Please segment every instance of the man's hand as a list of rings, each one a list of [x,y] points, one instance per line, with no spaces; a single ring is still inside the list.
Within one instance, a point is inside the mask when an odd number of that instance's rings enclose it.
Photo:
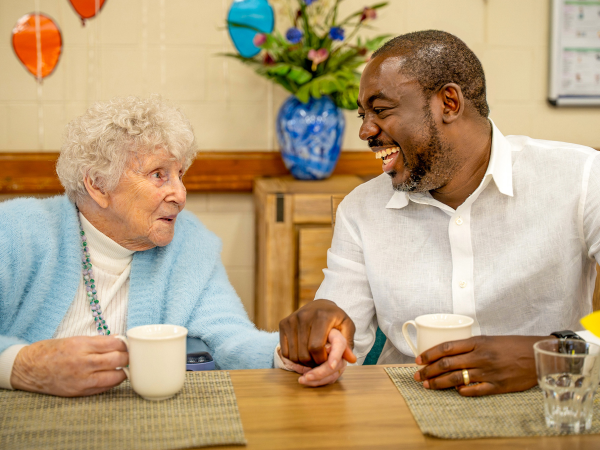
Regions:
[[[339,359],[343,358],[352,364],[356,359],[352,351],[354,344],[353,340],[355,329],[354,324],[347,314],[333,302],[326,300],[315,300],[307,304],[280,322],[280,343],[282,356],[296,363],[310,367],[319,366],[328,360],[328,354],[326,348],[329,334],[332,329],[338,329],[348,344]]]
[[[347,348],[347,342],[339,330],[333,328],[328,335],[328,342],[325,347],[328,354],[328,360],[319,366],[313,369],[293,362],[284,357],[282,359],[286,369],[294,371],[303,375],[298,380],[300,384],[313,387],[321,386],[334,383],[342,375],[348,363],[342,357]]]
[[[120,340],[107,336],[98,336],[94,337],[77,337],[39,341],[21,349],[14,362],[10,381],[13,388],[28,391],[67,397],[86,396],[103,392],[121,383],[126,377],[123,371],[115,368],[128,366],[128,354],[125,344]]]
[[[421,381],[426,389],[442,389],[455,387],[462,396],[479,396],[527,390],[537,384],[533,346],[536,342],[552,337],[528,336],[476,336],[468,339],[443,343],[424,352],[415,359],[417,364],[426,366],[415,373],[414,380]],[[467,369],[471,383],[477,383],[465,387],[462,373],[462,369]]]

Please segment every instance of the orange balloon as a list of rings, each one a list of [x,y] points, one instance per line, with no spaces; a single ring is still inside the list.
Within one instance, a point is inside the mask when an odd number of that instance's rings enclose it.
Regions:
[[[69,0],[72,6],[77,13],[80,17],[82,21],[83,25],[85,25],[85,20],[94,17],[102,8],[106,0]]]
[[[62,49],[62,38],[60,30],[54,21],[46,15],[38,14],[39,22],[40,41],[38,46],[36,32],[36,14],[28,14],[19,19],[12,31],[12,43],[14,51],[19,59],[30,73],[40,80],[53,72],[59,60]],[[38,61],[38,50],[41,57]],[[40,65],[38,74],[38,63]]]

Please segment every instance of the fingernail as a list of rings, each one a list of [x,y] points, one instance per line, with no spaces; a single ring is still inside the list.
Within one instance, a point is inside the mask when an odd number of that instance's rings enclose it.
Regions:
[[[335,360],[331,362],[330,366],[332,370],[336,370],[335,369],[337,365],[337,360],[336,362]]]
[[[314,377],[314,375],[310,374],[308,374],[303,377],[308,381],[313,381]]]
[[[424,381],[423,383],[423,387],[427,389],[429,389],[429,383],[428,381]]]
[[[422,365],[422,360],[421,356],[417,356],[416,360],[415,361],[416,364],[421,365]]]
[[[420,372],[417,371],[414,375],[414,379],[417,381],[421,381],[421,379]]]
[[[303,376],[299,377],[298,381],[300,384],[304,384],[305,382],[305,378],[306,377]]]

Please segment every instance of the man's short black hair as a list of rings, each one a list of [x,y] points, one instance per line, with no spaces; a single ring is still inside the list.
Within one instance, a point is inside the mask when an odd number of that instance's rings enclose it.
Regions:
[[[386,43],[374,53],[372,57],[383,56],[401,56],[405,58],[401,71],[405,75],[416,78],[428,98],[448,83],[455,83],[460,86],[464,97],[478,111],[480,115],[487,118],[489,114],[489,109],[486,98],[486,87],[485,78],[482,66],[479,60],[463,41],[449,33],[436,30],[428,30],[409,33],[395,37]]]

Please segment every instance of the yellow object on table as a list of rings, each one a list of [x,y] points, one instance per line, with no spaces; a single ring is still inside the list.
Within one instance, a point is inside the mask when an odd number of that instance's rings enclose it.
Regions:
[[[590,314],[581,319],[580,322],[584,328],[594,334],[595,336],[600,337],[600,310]]]

